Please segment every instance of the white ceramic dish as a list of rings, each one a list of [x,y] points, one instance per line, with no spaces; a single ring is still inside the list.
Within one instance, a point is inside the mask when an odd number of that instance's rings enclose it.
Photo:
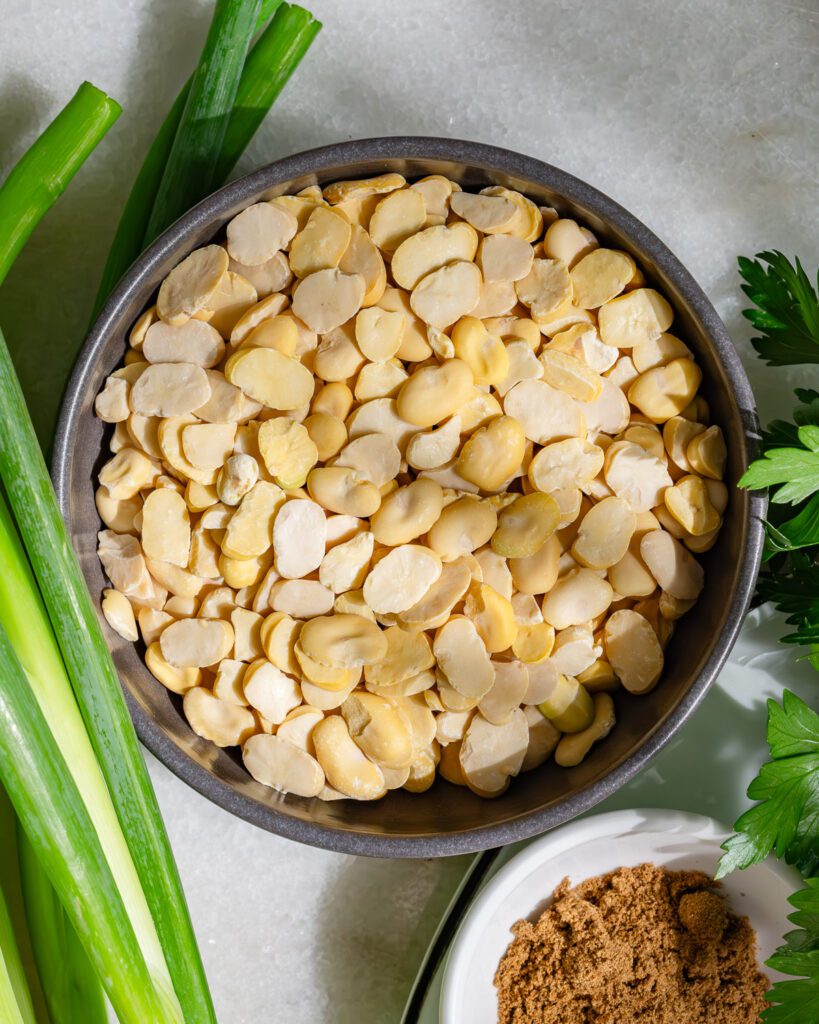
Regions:
[[[642,809],[616,811],[586,818],[559,828],[529,845],[499,870],[470,907],[452,944],[443,977],[440,1006],[440,1024],[497,1024],[497,999],[492,980],[498,964],[512,938],[511,927],[520,918],[536,919],[548,903],[548,896],[566,875],[573,884],[623,866],[651,862],[677,870],[700,870],[713,874],[720,856],[720,845],[729,833],[725,827],[714,819],[677,811]],[[787,896],[800,884],[798,874],[772,858],[724,880],[723,886],[732,910],[747,916],[756,930],[760,963],[770,956],[789,928]],[[770,980],[779,976],[768,970]]]

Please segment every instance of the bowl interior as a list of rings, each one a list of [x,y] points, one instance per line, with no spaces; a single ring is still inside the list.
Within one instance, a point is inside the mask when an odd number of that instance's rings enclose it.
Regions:
[[[119,364],[126,350],[128,330],[169,270],[192,249],[217,236],[227,220],[247,204],[314,184],[398,170],[410,179],[437,172],[455,178],[466,188],[501,183],[586,224],[606,243],[632,253],[651,283],[666,295],[676,310],[673,329],[694,351],[704,374],[702,391],[726,437],[729,455],[726,477],[730,499],[719,544],[704,556],[706,587],[695,609],[681,620],[667,653],[665,677],[653,693],[637,699],[622,692],[616,695],[618,726],[576,769],[562,770],[549,763],[516,779],[503,796],[490,802],[440,780],[423,796],[396,790],[377,803],[325,802],[281,795],[253,781],[236,756],[195,736],[182,716],[180,699],[157,683],[142,663],[143,648],[124,641],[103,623],[141,739],[167,766],[220,805],[268,829],[308,842],[351,852],[382,855],[441,855],[485,848],[528,836],[572,817],[617,789],[664,743],[700,699],[729,650],[748,600],[759,557],[759,527],[751,513],[753,498],[734,487],[749,457],[747,434],[756,424],[751,393],[733,348],[707,299],[673,256],[644,226],[596,190],[552,167],[505,151],[443,140],[389,139],[331,147],[278,162],[222,189],[181,219],[142,257],[118,286],[82,352],[65,400],[55,448],[55,484],[87,582],[95,595],[106,585],[95,551],[99,522],[94,503],[94,479],[107,454],[108,428],[93,416],[93,400],[106,376]]]

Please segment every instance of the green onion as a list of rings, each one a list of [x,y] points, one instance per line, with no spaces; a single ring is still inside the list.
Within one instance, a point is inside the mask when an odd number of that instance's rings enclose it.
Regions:
[[[2,889],[0,889],[0,1019],[5,1024],[37,1024],[26,977],[11,918]],[[5,841],[13,841],[13,833],[9,836],[5,837]]]
[[[189,78],[176,98],[147,153],[136,178],[122,213],[102,275],[94,306],[93,317],[96,317],[105,301],[123,274],[142,251],[150,214],[189,94],[192,78]],[[263,0],[256,26],[259,30],[281,4],[281,0]],[[273,74],[273,69],[267,68],[264,74]],[[242,94],[242,82],[236,98]],[[242,81],[246,78],[246,72],[242,72]]]
[[[84,82],[74,96],[13,168],[0,190],[0,283],[4,279],[16,257],[42,216],[64,190],[82,164],[121,113],[119,105],[88,82]]]
[[[181,215],[191,204],[191,194],[198,198],[208,194],[214,186],[217,165],[237,91],[242,70],[258,15],[260,0],[217,0],[213,18],[199,63],[191,81],[191,86],[148,223],[146,240],[153,239]]]
[[[52,790],[57,798],[74,787],[84,805],[83,812],[87,825],[107,862],[105,870],[113,876],[128,914],[127,931],[135,933],[140,947],[135,951],[154,979],[144,987],[160,992],[164,1008],[155,1017],[145,1016],[142,1021],[175,1022],[182,1020],[173,995],[173,989],[145,896],[75,698],[55,637],[6,501],[0,496],[0,626],[25,670],[27,691],[31,692],[41,711],[17,724],[21,758],[25,756],[26,744],[39,738],[26,730],[30,717],[32,730],[38,730],[38,717],[43,718],[48,736],[39,736],[40,741],[49,740],[52,756],[63,762],[63,785]],[[30,807],[43,799],[23,762],[4,771],[0,754],[0,775],[25,830],[96,968],[101,954],[88,947],[94,928],[94,919],[85,921],[81,927],[54,876],[55,866],[43,860],[41,842],[37,841],[29,822]],[[68,874],[90,870],[80,854],[97,855],[90,845],[68,851],[72,859],[63,867]],[[44,830],[60,836],[61,803],[59,798],[48,821],[42,823]],[[30,784],[32,789],[21,811],[19,791],[16,798],[14,784],[24,792]],[[0,691],[5,683],[20,688],[19,679],[0,675]],[[0,674],[8,659],[0,651]],[[112,980],[99,975],[107,990]],[[48,759],[44,748],[36,755]],[[58,850],[53,849],[49,856],[58,857]],[[67,805],[66,816],[74,811]],[[0,719],[3,698],[0,694]]]
[[[177,870],[162,819],[115,670],[60,512],[5,341],[0,331],[0,420],[5,426],[0,435],[0,473],[42,593],[88,733],[113,801],[161,942],[187,1024],[215,1021],[205,976]]]
[[[30,655],[17,637],[9,638],[3,621],[0,625],[0,776],[36,853],[72,919],[122,1024],[144,1024],[173,1019],[159,1000],[123,898],[98,836],[99,824],[91,819],[87,804],[76,785],[77,775],[61,752],[60,738],[50,729],[41,702],[33,692],[31,668],[26,673],[15,651]],[[16,539],[6,531],[14,528],[4,503],[0,507],[1,546],[16,561],[23,551],[10,551]],[[31,594],[32,580],[14,596],[18,600]],[[3,594],[3,620],[9,594]],[[45,652],[36,651],[38,667]]]
[[[47,877],[19,821],[17,831],[21,881],[29,932],[51,1024],[107,1024],[108,1017],[103,990],[90,961],[78,938],[75,930]]]
[[[322,26],[309,11],[296,5],[284,4],[277,11],[270,24],[253,47],[246,60],[215,176],[216,184],[222,184],[228,177],[272,105],[304,56]]]

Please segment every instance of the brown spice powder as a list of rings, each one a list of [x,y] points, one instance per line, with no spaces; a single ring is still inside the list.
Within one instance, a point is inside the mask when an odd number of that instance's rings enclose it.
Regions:
[[[747,919],[729,912],[710,877],[700,872],[673,872],[647,863],[635,868],[622,868],[571,888],[566,878],[554,892],[552,903],[535,924],[522,919],[513,926],[515,937],[500,963],[494,980],[498,991],[498,1024],[722,1024],[755,1024],[766,1005],[767,978],[757,969],[754,931]]]

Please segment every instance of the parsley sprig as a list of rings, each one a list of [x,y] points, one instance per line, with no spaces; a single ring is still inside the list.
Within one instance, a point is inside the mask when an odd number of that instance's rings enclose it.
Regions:
[[[794,267],[781,252],[775,250],[759,253],[753,261],[741,256],[738,261],[740,273],[746,283],[741,287],[757,308],[745,310],[743,314],[761,334],[751,341],[759,354],[769,365],[778,366],[819,362],[819,296],[797,258]]]

